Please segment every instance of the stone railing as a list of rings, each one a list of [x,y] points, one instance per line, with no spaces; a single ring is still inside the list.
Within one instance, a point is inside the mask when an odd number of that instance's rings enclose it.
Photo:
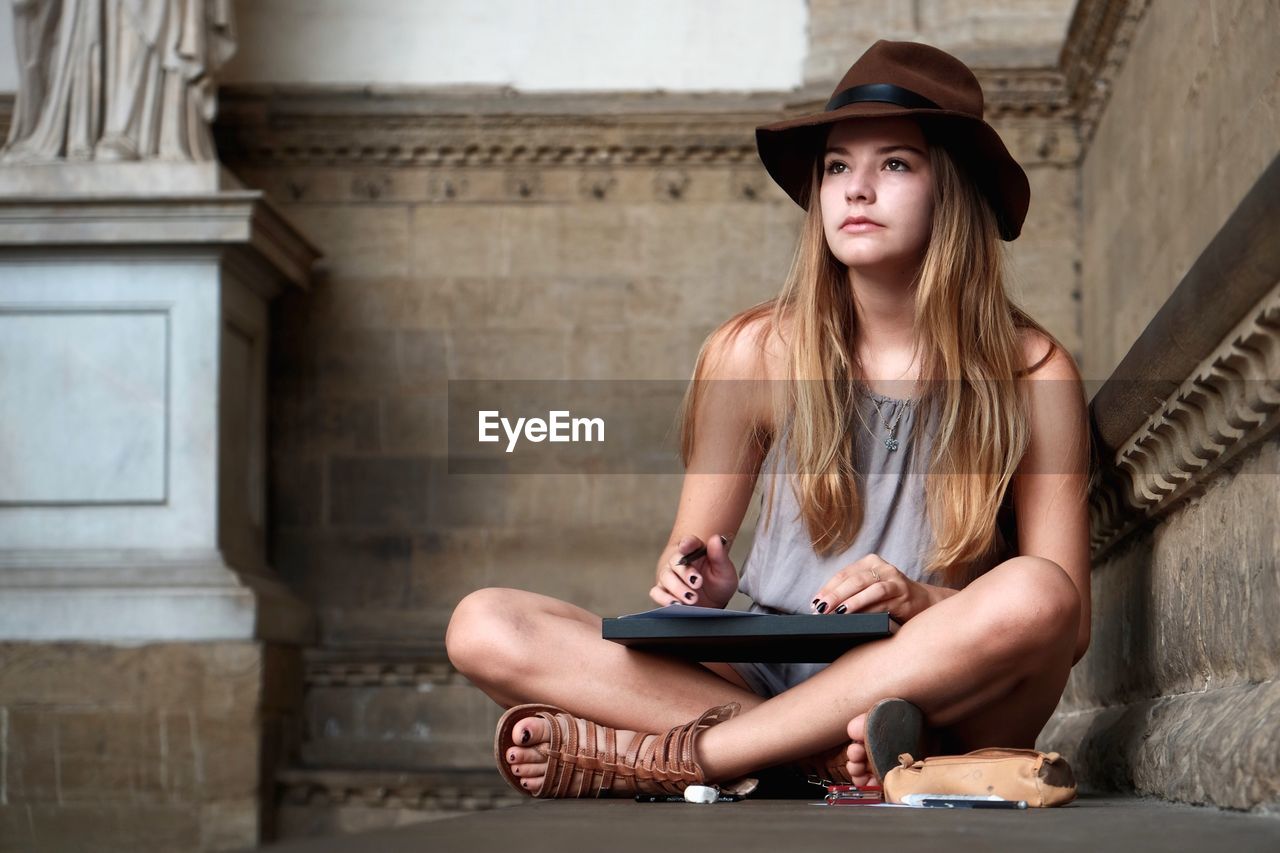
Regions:
[[[1274,160],[1091,402],[1099,446],[1108,464],[1091,497],[1094,560],[1146,521],[1161,516],[1203,487],[1221,467],[1268,435],[1276,425],[1280,398],[1280,246],[1275,239],[1275,222],[1280,209],[1280,162]]]

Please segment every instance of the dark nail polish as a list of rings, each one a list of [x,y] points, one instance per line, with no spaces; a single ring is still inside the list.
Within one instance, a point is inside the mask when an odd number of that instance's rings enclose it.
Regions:
[[[527,744],[529,741],[531,735],[530,731],[526,729],[522,734],[521,739],[521,744]]]
[[[691,584],[699,582],[698,581],[698,576],[696,575],[692,575],[688,578]]]
[[[812,606],[816,607],[819,601],[820,600],[816,598],[811,602]]]
[[[847,606],[843,604],[836,608],[835,613],[840,614],[846,613]]]
[[[694,596],[692,592],[686,592],[684,596],[686,600],[692,600]]]
[[[515,763],[516,757],[514,753],[512,753],[508,755],[508,761],[511,763]]]
[[[821,602],[818,606],[818,611],[820,614],[825,612],[827,608],[827,602]]]
[[[671,600],[669,604],[672,605],[676,605],[679,603],[678,601],[673,599],[674,600]]]

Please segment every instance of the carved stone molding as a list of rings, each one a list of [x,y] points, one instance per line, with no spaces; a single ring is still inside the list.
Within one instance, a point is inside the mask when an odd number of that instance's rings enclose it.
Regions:
[[[753,127],[786,116],[821,109],[830,87],[812,84],[794,92],[727,94],[628,93],[534,94],[502,89],[426,90],[411,92],[248,86],[224,88],[217,135],[223,159],[239,167],[313,166],[544,167],[633,167],[677,169],[683,166],[756,166]],[[1077,163],[1110,91],[1110,81],[1123,64],[1132,33],[1150,0],[1081,0],[1076,8],[1057,68],[975,69],[986,94],[986,118],[1000,129],[1015,156],[1026,165]],[[513,198],[534,196],[538,191],[536,174],[513,190]],[[663,188],[679,198],[679,188],[667,179]],[[609,188],[596,185],[590,190],[602,198]]]
[[[447,659],[439,659],[434,656],[425,656],[421,659],[380,659],[370,656],[356,658],[318,651],[307,655],[305,670],[306,687],[419,687],[425,685],[444,685],[467,682],[464,678]]]
[[[441,96],[396,95],[371,103],[362,95],[346,99],[312,93],[265,93],[240,90],[226,93],[216,132],[222,157],[233,169],[324,168],[430,168],[451,176],[451,189],[437,193],[440,201],[468,201],[466,170],[492,168],[523,170],[507,183],[509,200],[516,202],[540,198],[542,170],[565,168],[598,171],[635,168],[662,171],[654,186],[656,199],[676,201],[684,198],[682,168],[729,168],[753,173],[739,189],[743,198],[760,198],[765,190],[752,184],[766,179],[755,152],[754,128],[786,114],[780,102],[767,109],[719,111],[722,98],[699,113],[686,113],[687,99],[673,99],[669,113],[647,96],[642,99],[655,113],[594,114],[589,100],[561,105],[581,113],[482,113],[460,116],[458,110],[487,108],[472,102],[444,106]],[[1081,155],[1077,132],[1067,116],[1046,112],[1002,115],[995,123],[1013,154],[1025,165],[1073,165]],[[603,200],[613,188],[607,173],[583,185],[582,194]],[[543,96],[525,95],[520,100],[538,100]]]
[[[1114,455],[1112,467],[1096,482],[1090,498],[1092,549],[1095,560],[1128,534],[1149,520],[1165,513],[1206,484],[1218,470],[1280,426],[1280,283],[1264,299],[1230,332],[1220,346],[1208,356],[1148,420]]]
[[[314,92],[233,90],[224,94],[224,110],[216,132],[224,160],[237,166],[364,166],[461,168],[480,167],[632,167],[732,166],[755,161],[753,128],[778,114],[772,110],[720,112],[724,99],[708,100],[705,112],[687,113],[695,99],[672,98],[666,106],[651,96],[618,95],[616,101],[647,105],[654,113],[601,114],[597,97],[522,95],[517,99],[525,111],[514,113],[511,97],[408,94],[379,97]],[[536,184],[511,188],[527,197],[537,192]]]
[[[1100,116],[1109,98],[1112,83],[1125,61],[1133,35],[1150,4],[1150,0],[1078,0],[1063,48],[1061,62],[1066,99],[1078,124],[1081,139],[1086,147],[1093,134]]]
[[[277,774],[276,781],[284,803],[299,806],[357,806],[371,808],[458,812],[468,812],[515,805],[528,800],[507,787],[496,771],[450,770],[415,773],[392,773],[372,771],[300,769],[286,769]]]

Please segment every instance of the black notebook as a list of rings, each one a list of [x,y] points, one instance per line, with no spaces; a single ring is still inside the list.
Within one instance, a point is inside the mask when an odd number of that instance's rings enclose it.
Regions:
[[[776,615],[681,605],[673,605],[644,612],[603,620],[602,637],[637,650],[654,652],[696,661],[717,662],[772,662],[829,663],[851,648],[861,643],[890,636],[896,626],[887,612],[819,615]]]

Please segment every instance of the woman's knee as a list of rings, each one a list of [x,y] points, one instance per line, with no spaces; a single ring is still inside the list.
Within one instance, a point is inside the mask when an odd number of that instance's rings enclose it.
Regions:
[[[517,663],[512,660],[519,652],[520,643],[516,641],[509,614],[521,612],[520,608],[514,606],[512,601],[521,591],[502,588],[482,588],[467,595],[456,605],[446,630],[445,642],[447,655],[454,667],[465,675],[472,676],[490,670],[499,670]]]
[[[1074,645],[1080,614],[1079,594],[1072,580],[1060,566],[1050,560],[1029,555],[1016,557],[998,566],[989,573],[990,596],[983,596],[990,609],[992,638],[999,642],[1007,642],[1020,650],[1052,647],[1069,642]]]

